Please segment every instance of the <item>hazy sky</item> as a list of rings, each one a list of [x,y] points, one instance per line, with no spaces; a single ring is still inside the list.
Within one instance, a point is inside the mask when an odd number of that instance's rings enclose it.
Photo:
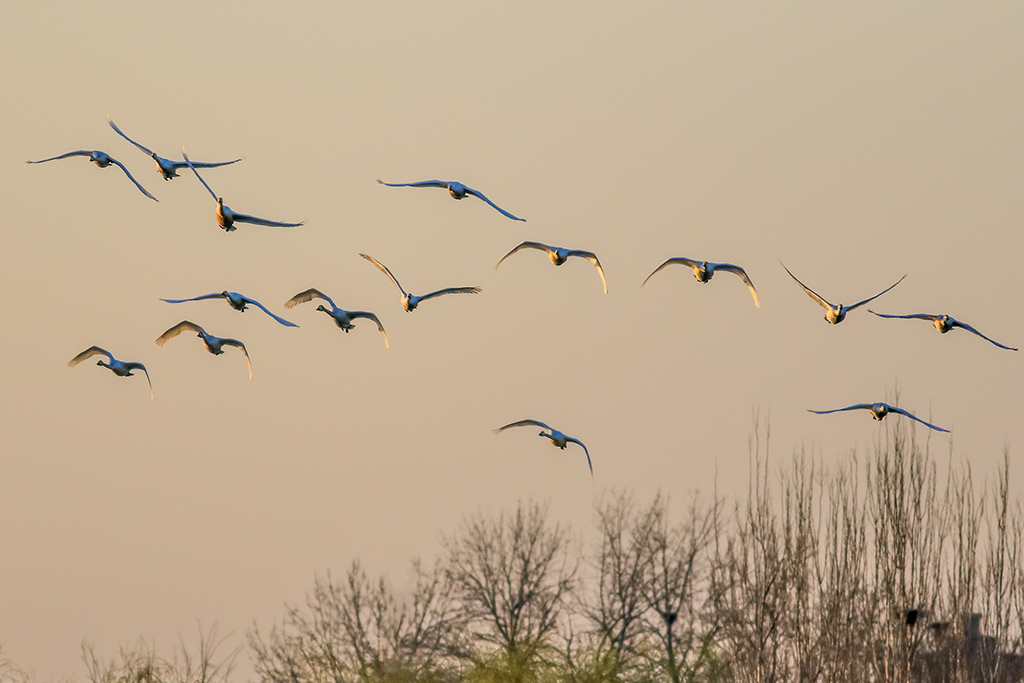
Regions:
[[[989,474],[1008,446],[1016,492],[1022,481],[1024,359],[960,330],[941,336],[925,322],[884,320],[859,309],[835,327],[786,274],[778,260],[829,300],[850,304],[909,276],[871,307],[885,313],[949,313],[1008,345],[1023,344],[1024,164],[1024,5],[929,2],[652,3],[315,3],[304,9],[277,2],[61,3],[6,2],[0,5],[0,207],[0,282],[7,325],[0,368],[0,640],[5,655],[46,679],[82,674],[78,645],[88,636],[105,656],[145,635],[160,647],[215,621],[240,644],[253,621],[267,627],[310,589],[315,572],[340,571],[356,556],[402,585],[409,558],[432,554],[465,513],[513,506],[518,499],[551,500],[554,516],[585,529],[595,496],[611,486],[681,497],[696,489],[744,492],[754,414],[768,418],[777,459],[804,448],[829,462],[870,449],[884,428],[861,412],[817,417],[805,411],[900,397],[900,405],[954,432],[931,436],[931,447]],[[307,224],[290,230],[243,226],[229,235],[216,226],[213,200],[189,173],[165,183],[151,161],[106,126],[107,113],[133,138],[165,157],[245,160],[203,175],[235,210]],[[319,287],[343,307],[376,311],[389,333],[390,351],[368,320],[346,335],[311,303],[286,312],[283,301],[308,287]],[[727,273],[701,286],[683,266],[666,270],[639,289],[650,270],[675,255],[746,266],[762,300],[757,310],[742,282]],[[190,333],[157,348],[152,340],[183,318],[248,344],[255,381],[235,349],[213,358]],[[578,259],[555,269],[540,252],[521,252],[494,270],[500,256],[524,239],[596,251],[608,275],[607,296],[592,266]],[[89,362],[68,370],[65,362],[93,343],[150,368],[156,400],[141,377],[121,379]],[[384,189],[377,178],[392,182],[450,178],[471,185],[528,222],[512,222],[476,199],[453,202],[442,189]],[[396,288],[358,253],[375,255],[415,294],[459,284],[482,286],[480,295],[443,297],[404,313]],[[531,428],[492,435],[492,428],[531,416],[586,441],[595,465],[592,480],[579,449],[555,450]],[[220,300],[171,305],[162,302],[227,289],[251,296],[302,327],[285,329],[255,309],[239,315]],[[101,149],[121,160],[160,203],[145,199],[116,168],[99,169],[80,157],[31,167],[23,162],[78,149]]]

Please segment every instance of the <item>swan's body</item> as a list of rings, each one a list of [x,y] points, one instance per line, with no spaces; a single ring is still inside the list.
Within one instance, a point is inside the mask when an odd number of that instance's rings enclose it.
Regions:
[[[495,271],[504,260],[520,250],[527,248],[539,250],[546,252],[550,260],[556,267],[565,263],[569,257],[580,257],[590,262],[595,266],[602,281],[604,291],[607,295],[607,287],[605,274],[597,257],[593,252],[567,249],[559,247],[552,247],[538,242],[524,241],[505,255],[495,266]]]
[[[818,411],[819,410],[807,410],[816,414],[826,414],[861,409],[865,409],[870,411],[874,420],[881,421],[888,413],[897,413],[908,417],[921,423],[934,430],[948,433],[948,430],[926,422],[904,410],[882,402],[878,402],[871,404],[857,404],[838,409]]]
[[[123,377],[133,377],[132,370],[141,369],[145,374],[151,390],[151,399],[153,396],[152,384],[146,368],[142,363],[136,362],[123,362],[116,359],[107,351],[97,346],[92,346],[77,355],[67,363],[68,367],[74,367],[83,361],[95,355],[100,354],[107,356],[109,362],[97,361],[97,365],[110,369],[115,375]]]
[[[316,311],[322,311],[329,315],[338,327],[347,333],[354,328],[352,321],[361,318],[369,319],[375,322],[384,338],[386,350],[389,346],[386,332],[380,321],[375,314],[365,311],[350,311],[338,308],[330,298],[315,288],[311,288],[294,296],[284,304],[285,308],[290,309],[299,304],[308,302],[315,298],[319,298],[327,302],[331,309],[319,304]]]
[[[470,195],[480,198],[502,214],[511,219],[519,221],[526,221],[514,215],[497,206],[482,193],[455,181],[445,181],[433,180],[410,183],[386,183],[378,178],[376,182],[389,187],[437,187],[447,189],[452,198],[460,200]]]
[[[252,373],[251,362],[245,346],[241,341],[230,338],[221,338],[208,334],[201,326],[186,320],[170,328],[154,341],[161,347],[169,340],[187,330],[196,332],[198,337],[202,339],[207,350],[214,355],[220,355],[224,353],[222,346],[234,346],[239,348],[243,351],[248,365],[250,380],[252,380]]]
[[[118,134],[154,160],[157,164],[159,172],[165,181],[178,176],[177,171],[187,167],[188,163],[184,161],[174,161],[161,157],[151,150],[144,146],[136,142],[123,133],[108,115],[107,120],[111,128]],[[191,162],[194,167],[201,168],[207,168],[218,167],[235,163],[242,159],[235,159],[235,160],[223,162]]]
[[[259,302],[255,300],[235,292],[224,291],[220,293],[213,293],[186,299],[162,299],[160,300],[169,303],[179,303],[209,299],[222,298],[226,300],[232,308],[240,312],[244,312],[249,303],[257,307],[282,325],[292,327],[297,327],[299,326],[274,314]]]
[[[998,347],[1003,349],[1017,351],[1018,347],[1010,347],[999,343],[981,333],[971,326],[946,315],[917,314],[903,315],[894,315],[877,313],[869,309],[870,312],[877,316],[886,318],[921,319],[931,321],[936,329],[940,332],[944,334],[957,327],[964,329],[986,340]]]
[[[832,324],[838,324],[844,320],[847,313],[877,298],[889,291],[905,279],[906,274],[890,287],[875,295],[850,306],[834,305],[830,303],[805,285],[782,264],[785,270],[810,297],[826,309],[825,319]]]
[[[495,434],[501,433],[503,431],[510,428],[522,426],[538,426],[549,432],[540,431],[539,436],[549,439],[553,445],[563,450],[565,450],[569,442],[576,443],[582,447],[586,455],[591,473],[593,477],[593,469],[589,452],[585,445],[579,440],[554,429],[542,422],[530,419],[526,419],[511,423],[493,430]]]
[[[652,276],[664,268],[672,264],[680,264],[693,268],[695,278],[701,283],[706,283],[711,280],[716,271],[724,271],[736,274],[747,285],[756,306],[760,307],[759,300],[756,290],[743,267],[725,263],[713,263],[705,261],[698,261],[683,257],[670,258],[658,267],[641,284],[642,288]]]
[[[274,221],[236,212],[224,204],[222,198],[216,195],[207,183],[198,173],[195,165],[189,159],[183,147],[182,152],[186,163],[217,203],[216,215],[218,223],[224,230],[229,232],[236,229],[234,225],[236,222],[247,223],[269,227],[297,227],[303,225],[303,222],[293,223]]]
[[[388,268],[371,256],[360,252],[360,256],[374,264],[380,270],[388,276],[391,280],[399,289],[403,296],[401,302],[405,311],[410,312],[416,309],[420,302],[436,297],[449,294],[463,293],[468,294],[475,294],[480,292],[482,288],[476,287],[452,287],[439,290],[421,296],[417,296],[406,292],[397,279]]]
[[[120,168],[139,190],[147,197],[155,201],[159,201],[138,183],[123,164],[104,152],[99,150],[78,150],[53,157],[37,161],[27,160],[26,163],[35,164],[77,156],[84,156],[101,168],[105,168],[112,164]]]

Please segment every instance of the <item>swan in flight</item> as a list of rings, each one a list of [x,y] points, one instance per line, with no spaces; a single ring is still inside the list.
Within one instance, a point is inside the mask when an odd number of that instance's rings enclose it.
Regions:
[[[437,187],[447,189],[452,198],[459,200],[463,199],[468,195],[476,196],[507,217],[514,220],[521,221],[525,221],[525,219],[520,218],[506,211],[495,204],[482,193],[455,181],[445,181],[433,180],[410,183],[386,183],[378,178],[377,183],[390,187]]]
[[[592,252],[580,250],[572,250],[559,247],[551,247],[538,242],[524,241],[505,255],[495,266],[495,271],[506,258],[525,248],[530,248],[545,251],[553,264],[559,266],[565,263],[568,258],[574,256],[584,258],[595,266],[602,281],[604,291],[607,295],[607,287],[605,273],[596,255]]]
[[[683,257],[675,257],[667,260],[653,271],[644,281],[641,285],[641,289],[652,276],[670,264],[679,264],[691,267],[698,282],[705,283],[711,280],[716,270],[734,273],[748,286],[756,307],[760,307],[759,300],[756,290],[743,267],[725,263],[712,263],[705,261],[698,261]]]
[[[186,299],[159,299],[162,301],[173,304],[194,301],[219,298],[225,299],[231,307],[240,312],[244,312],[248,304],[252,304],[260,309],[270,316],[282,325],[290,327],[297,327],[299,326],[274,314],[257,301],[235,292],[224,291],[220,293],[213,293]]]
[[[216,216],[218,223],[224,230],[229,232],[236,229],[234,223],[238,222],[254,224],[269,227],[297,227],[303,225],[303,222],[293,223],[273,221],[235,212],[223,203],[222,198],[217,196],[210,187],[197,172],[195,166],[189,159],[183,146],[182,151],[186,163],[203,185],[207,189],[217,202]]]
[[[151,150],[144,146],[136,142],[123,133],[108,115],[107,121],[111,128],[118,134],[154,160],[157,163],[159,171],[165,181],[178,176],[177,171],[185,168],[189,165],[184,161],[174,161],[161,157]],[[224,166],[241,161],[241,159],[235,159],[235,160],[223,162],[191,162],[193,166],[200,168],[208,168]]]
[[[890,287],[875,295],[850,306],[834,305],[830,303],[806,286],[790,272],[782,262],[783,267],[786,271],[810,297],[826,309],[825,319],[832,324],[840,324],[845,318],[847,313],[879,297],[889,291],[905,279],[906,274]]]
[[[95,355],[101,354],[107,356],[109,362],[105,362],[101,360],[97,361],[97,365],[110,369],[115,375],[123,377],[133,377],[132,370],[141,369],[145,374],[151,390],[151,400],[153,396],[152,384],[146,368],[142,363],[136,362],[123,362],[116,359],[107,351],[97,346],[92,346],[77,355],[67,363],[68,367],[74,367],[83,361]]]
[[[522,426],[537,426],[549,432],[540,431],[539,436],[549,439],[553,445],[563,450],[565,450],[569,442],[576,443],[582,447],[586,455],[590,472],[593,477],[593,469],[589,452],[584,444],[579,440],[554,429],[542,422],[530,419],[526,419],[511,423],[493,430],[496,435],[507,429]]]
[[[155,201],[159,201],[138,183],[123,164],[104,152],[99,150],[78,150],[53,157],[37,161],[27,160],[26,163],[35,164],[77,156],[84,156],[101,168],[105,168],[112,164],[118,166],[125,174],[145,196]]]
[[[973,333],[998,347],[1003,349],[1017,351],[1018,347],[1010,347],[999,343],[981,333],[971,326],[946,315],[915,314],[905,315],[894,315],[877,313],[870,309],[868,311],[879,317],[888,318],[919,319],[928,320],[932,322],[934,326],[939,332],[944,334],[957,326]]]
[[[380,270],[386,274],[399,289],[403,296],[401,301],[404,309],[409,313],[418,307],[419,302],[443,295],[460,293],[471,294],[476,294],[483,290],[479,287],[452,287],[439,290],[420,296],[412,295],[405,290],[388,268],[371,256],[360,252],[360,256],[374,264]]]
[[[865,409],[870,411],[874,420],[881,421],[888,413],[897,413],[908,417],[921,423],[934,430],[948,433],[948,430],[926,422],[904,410],[882,402],[870,404],[857,404],[838,409],[818,411],[819,410],[807,410],[816,414],[826,414],[861,409]]]
[[[354,328],[352,321],[359,318],[365,318],[374,321],[384,338],[386,350],[389,346],[386,331],[376,315],[371,312],[361,311],[350,311],[339,308],[334,303],[331,298],[313,287],[294,296],[283,305],[289,310],[299,304],[308,302],[315,298],[319,298],[327,302],[331,308],[329,309],[319,304],[316,310],[325,312],[333,319],[336,325],[347,333]]]
[[[157,345],[162,346],[169,340],[187,330],[196,332],[198,337],[202,339],[208,351],[215,356],[225,353],[222,347],[226,345],[240,348],[245,355],[249,371],[250,380],[252,380],[252,373],[251,362],[245,346],[241,341],[229,338],[220,338],[209,334],[200,326],[189,321],[185,320],[167,330],[155,340]]]

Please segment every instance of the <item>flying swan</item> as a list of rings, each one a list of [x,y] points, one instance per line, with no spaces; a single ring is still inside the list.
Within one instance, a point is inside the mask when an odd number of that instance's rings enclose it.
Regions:
[[[136,362],[123,362],[116,359],[107,351],[97,346],[92,346],[77,355],[67,363],[68,367],[74,367],[83,361],[95,355],[101,354],[107,356],[109,362],[105,362],[101,360],[97,361],[97,365],[110,369],[115,375],[123,377],[133,377],[132,370],[141,369],[145,374],[151,390],[151,400],[153,396],[152,384],[146,368],[142,363]]]
[[[538,426],[550,433],[540,432],[539,436],[549,439],[553,445],[563,450],[565,450],[569,442],[576,443],[582,447],[586,455],[590,472],[593,477],[593,469],[589,452],[584,444],[579,440],[554,429],[542,422],[530,419],[526,419],[511,423],[493,430],[496,435],[507,429],[522,426]]]
[[[783,263],[782,265],[785,270],[810,297],[826,309],[825,320],[832,324],[840,324],[845,318],[847,313],[879,297],[889,291],[905,279],[906,274],[895,283],[878,294],[850,306],[834,305],[827,301],[805,285],[790,272]]]
[[[404,309],[408,312],[415,310],[421,301],[444,295],[460,293],[471,294],[475,294],[481,291],[481,287],[451,287],[435,291],[422,296],[417,296],[406,292],[395,277],[388,268],[371,256],[360,252],[360,256],[374,264],[377,268],[386,274],[399,289],[403,296],[401,302]]]
[[[706,283],[711,280],[716,270],[734,273],[746,284],[753,298],[756,307],[760,307],[759,300],[756,290],[743,267],[725,263],[712,263],[705,261],[698,261],[683,257],[675,257],[667,260],[653,271],[641,284],[641,289],[652,276],[670,264],[678,264],[685,265],[693,269],[696,280],[701,283]]]
[[[151,150],[144,146],[136,142],[123,133],[108,115],[107,121],[111,128],[118,134],[154,160],[157,164],[159,172],[165,181],[178,177],[177,171],[187,167],[188,163],[184,161],[174,161],[161,157]],[[192,162],[192,165],[199,168],[210,168],[223,166],[236,163],[242,159],[235,159],[235,160],[223,162]]]
[[[168,329],[154,341],[158,346],[162,346],[169,340],[187,330],[196,332],[198,337],[202,339],[204,344],[209,352],[214,355],[220,355],[224,353],[222,346],[234,346],[240,348],[245,355],[249,371],[250,380],[252,380],[252,373],[251,362],[245,346],[241,341],[229,338],[221,338],[208,334],[201,326],[186,320]]]
[[[327,302],[331,309],[319,304],[316,310],[325,312],[332,318],[336,325],[347,333],[355,327],[351,321],[360,318],[365,318],[374,321],[384,338],[386,349],[390,347],[385,329],[375,314],[365,311],[348,311],[337,307],[330,298],[315,288],[310,288],[294,296],[283,304],[288,310],[299,304],[308,302],[315,298],[319,298]]]
[[[468,195],[476,196],[507,217],[514,220],[521,221],[526,221],[514,215],[497,206],[482,193],[455,181],[445,181],[433,180],[410,183],[386,183],[378,178],[377,183],[390,187],[437,187],[447,189],[452,198],[459,200],[463,199]]]
[[[244,312],[248,304],[252,304],[260,309],[268,315],[284,326],[293,327],[299,326],[272,313],[264,306],[255,300],[235,292],[224,291],[220,293],[213,293],[186,299],[167,299],[161,298],[160,300],[172,304],[209,299],[222,298],[226,300],[232,308],[240,312]]]
[[[602,281],[604,291],[607,295],[607,287],[605,273],[596,255],[592,252],[580,250],[572,250],[559,247],[552,247],[538,242],[524,241],[505,255],[495,266],[495,271],[506,258],[525,248],[535,249],[545,251],[553,264],[559,266],[565,263],[568,258],[574,256],[584,258],[595,266]]]
[[[857,404],[838,409],[818,411],[819,410],[807,410],[816,414],[826,414],[861,409],[865,409],[870,411],[874,420],[881,421],[888,413],[897,413],[908,417],[921,423],[934,430],[948,433],[948,430],[926,422],[904,410],[882,402],[870,404]]]

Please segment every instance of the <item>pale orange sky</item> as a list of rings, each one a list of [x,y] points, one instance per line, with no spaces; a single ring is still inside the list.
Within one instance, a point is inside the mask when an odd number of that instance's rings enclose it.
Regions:
[[[989,474],[1009,446],[1013,484],[1021,491],[1023,358],[960,330],[941,336],[925,322],[881,320],[860,309],[835,328],[782,270],[779,260],[824,297],[850,304],[909,276],[871,307],[887,313],[949,313],[1008,345],[1024,343],[1020,314],[1024,157],[1024,10],[1019,3],[649,3],[519,3],[468,8],[464,3],[183,3],[4,3],[0,8],[0,170],[5,226],[0,233],[0,283],[7,323],[0,374],[0,636],[5,655],[47,679],[83,674],[78,645],[88,636],[105,656],[143,635],[162,647],[214,620],[240,644],[253,621],[267,627],[310,589],[315,572],[340,571],[356,556],[402,585],[409,558],[433,554],[464,513],[550,499],[555,517],[587,529],[595,496],[611,486],[681,497],[696,489],[744,492],[753,414],[769,415],[775,458],[803,448],[829,462],[870,449],[883,428],[864,413],[816,416],[805,411],[900,397],[900,405],[954,432],[930,437],[932,447]],[[243,226],[229,235],[216,226],[212,199],[187,171],[171,183],[105,123],[107,113],[130,136],[165,157],[245,160],[203,175],[234,210],[307,224],[292,231]],[[390,351],[367,320],[346,336],[310,303],[284,313],[283,301],[307,287],[321,288],[343,307],[376,311],[388,331]],[[742,282],[724,273],[703,287],[681,266],[640,282],[670,255],[746,266],[763,302],[756,310]],[[555,268],[538,252],[519,253],[494,271],[498,258],[525,239],[596,251],[608,273],[608,296],[586,261]],[[234,349],[215,359],[189,334],[158,348],[153,339],[183,318],[248,344],[255,381]],[[150,367],[155,400],[141,377],[121,379],[89,362],[68,370],[66,361],[93,343]],[[440,189],[384,189],[376,180],[459,179],[528,222],[511,222],[477,199],[454,202]],[[396,289],[359,252],[381,259],[415,293],[456,285],[481,285],[480,295],[443,297],[405,314]],[[595,464],[592,480],[580,450],[557,451],[528,428],[492,436],[492,428],[530,416],[586,441]],[[286,330],[256,310],[241,315],[219,300],[170,306],[157,300],[227,290],[251,296],[302,327]],[[31,167],[23,162],[77,149],[102,149],[124,163],[160,203],[145,199],[116,169],[100,170],[80,157]]]

